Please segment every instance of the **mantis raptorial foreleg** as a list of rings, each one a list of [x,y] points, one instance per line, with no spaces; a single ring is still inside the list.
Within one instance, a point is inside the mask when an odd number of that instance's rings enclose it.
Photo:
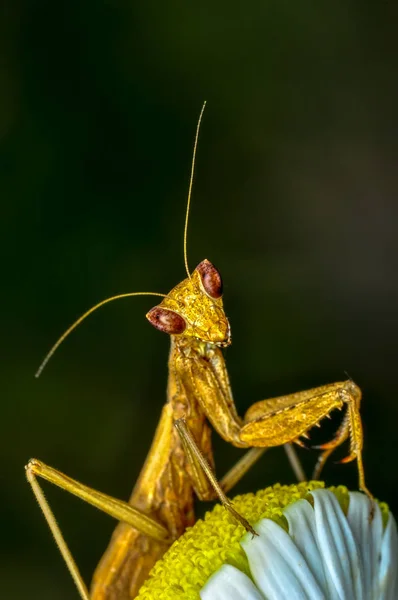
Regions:
[[[178,376],[184,388],[197,398],[203,410],[215,429],[223,439],[238,447],[247,447],[251,445],[242,442],[240,434],[243,424],[236,411],[228,374],[222,354],[219,348],[207,349],[206,359],[200,360],[194,360],[179,353],[173,362],[176,366]],[[234,477],[238,476],[237,480],[251,468],[253,457],[258,456],[249,452],[242,458],[220,482],[224,491],[228,491],[235,483]],[[298,481],[306,481],[306,476],[292,444],[286,442],[285,447],[287,456]]]
[[[318,461],[317,475],[331,452],[345,441],[350,435],[350,455],[342,463],[357,459],[359,475],[359,488],[372,497],[366,486],[362,458],[363,436],[362,425],[359,411],[361,396],[360,388],[351,380],[330,384],[288,395],[260,401],[252,405],[247,412],[243,421],[237,415],[226,371],[223,366],[220,349],[212,348],[203,359],[192,361],[189,357],[181,355],[175,359],[179,375],[185,387],[196,397],[208,419],[223,439],[239,447],[272,447],[300,441],[301,436],[308,437],[307,433],[313,426],[317,426],[323,418],[328,417],[332,410],[347,407],[347,414],[333,441],[321,447],[325,452]],[[290,462],[294,462],[294,454]]]
[[[318,479],[327,460],[337,447],[341,445],[346,440],[347,440],[350,434],[350,415],[348,411],[344,417],[343,421],[341,424],[332,440],[317,446],[313,446],[313,448],[323,450],[319,456],[313,472],[313,479]],[[339,462],[349,462],[344,459]]]
[[[362,425],[359,409],[361,397],[361,390],[352,380],[327,385],[290,395],[262,401],[255,404],[247,412],[244,419],[245,423],[240,433],[240,438],[252,446],[275,446],[293,441],[306,434],[309,429],[316,425],[334,409],[341,409],[345,404],[348,411],[344,421],[333,440],[327,444],[322,446],[326,451],[318,463],[317,474],[331,452],[346,440],[350,435],[350,454],[342,462],[357,460],[359,476],[359,487],[372,499],[372,495],[366,487],[362,459],[363,437]]]

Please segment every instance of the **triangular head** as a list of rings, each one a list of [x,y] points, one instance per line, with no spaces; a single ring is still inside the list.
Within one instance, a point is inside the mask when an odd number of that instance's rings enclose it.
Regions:
[[[230,326],[224,311],[222,298],[223,286],[220,273],[206,258],[196,268],[190,277],[185,279],[171,290],[161,303],[150,310],[146,316],[150,323],[156,328],[171,335],[191,337],[223,347],[228,346],[231,342]]]

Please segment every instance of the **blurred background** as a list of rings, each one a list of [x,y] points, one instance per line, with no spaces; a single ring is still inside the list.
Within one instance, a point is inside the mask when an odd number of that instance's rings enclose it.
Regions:
[[[146,290],[166,292],[184,277],[182,235],[194,133],[202,102],[208,101],[201,132],[188,241],[190,267],[206,257],[215,263],[225,279],[225,307],[232,325],[233,345],[225,354],[240,415],[253,401],[347,378],[345,370],[363,390],[364,457],[368,487],[398,513],[397,428],[398,245],[397,102],[397,7],[394,3],[352,2],[209,1],[191,2],[73,0],[69,2],[5,0],[0,8],[0,155],[2,291],[1,430],[1,585],[3,598],[70,599],[78,596],[25,480],[23,466],[33,455],[103,492],[127,499],[147,453],[165,397],[169,338],[150,327],[144,317],[157,299],[135,298],[113,303],[93,315],[61,347],[38,381],[33,376],[45,353],[71,322],[99,300],[122,292]],[[46,494],[87,581],[105,548],[115,523],[109,517],[45,483]],[[272,449],[238,487],[238,493],[294,479],[282,448]],[[335,465],[332,460],[323,471],[327,483],[357,487],[357,465]],[[241,453],[213,436],[218,472],[221,476]],[[340,421],[338,417],[314,434],[314,441],[327,441]],[[298,450],[308,473],[316,461],[316,451]]]

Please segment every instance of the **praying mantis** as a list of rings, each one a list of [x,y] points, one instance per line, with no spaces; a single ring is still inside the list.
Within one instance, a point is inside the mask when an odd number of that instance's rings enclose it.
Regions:
[[[170,335],[171,347],[168,362],[167,401],[163,408],[150,451],[128,502],[121,501],[88,487],[35,459],[31,459],[26,467],[26,475],[78,590],[81,600],[130,600],[135,598],[154,564],[195,519],[193,507],[194,493],[201,500],[219,498],[229,512],[249,531],[253,531],[250,524],[236,511],[226,495],[269,447],[284,445],[299,479],[304,478],[291,443],[301,444],[300,437],[308,437],[307,432],[335,409],[347,408],[343,421],[332,440],[323,446],[314,474],[316,479],[329,455],[349,437],[351,453],[342,463],[357,459],[360,489],[372,497],[366,486],[362,458],[363,435],[360,413],[361,390],[351,379],[288,395],[257,402],[250,407],[243,419],[239,416],[234,402],[222,349],[231,343],[230,325],[223,308],[223,286],[220,273],[210,261],[204,259],[191,273],[187,258],[187,230],[197,145],[204,104],[198,120],[195,138],[184,230],[184,260],[187,277],[167,294],[144,292],[126,293],[104,300],[83,314],[59,339],[45,358],[37,374],[41,371],[60,344],[94,310],[115,299],[143,295],[161,296],[162,300],[145,315],[155,328]],[[38,482],[38,476],[45,479],[111,515],[119,521],[108,547],[95,572],[89,593]],[[215,479],[210,426],[227,442],[248,451],[219,482]]]

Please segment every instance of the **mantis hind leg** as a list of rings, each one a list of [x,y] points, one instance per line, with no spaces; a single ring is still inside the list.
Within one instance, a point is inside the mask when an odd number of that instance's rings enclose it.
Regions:
[[[44,515],[48,525],[75,584],[82,600],[90,600],[90,595],[51,509],[36,478],[41,477],[63,489],[75,495],[117,519],[133,527],[151,538],[167,545],[171,543],[169,531],[154,519],[125,502],[111,497],[86,486],[35,459],[31,459],[26,467],[26,473],[28,481]]]

